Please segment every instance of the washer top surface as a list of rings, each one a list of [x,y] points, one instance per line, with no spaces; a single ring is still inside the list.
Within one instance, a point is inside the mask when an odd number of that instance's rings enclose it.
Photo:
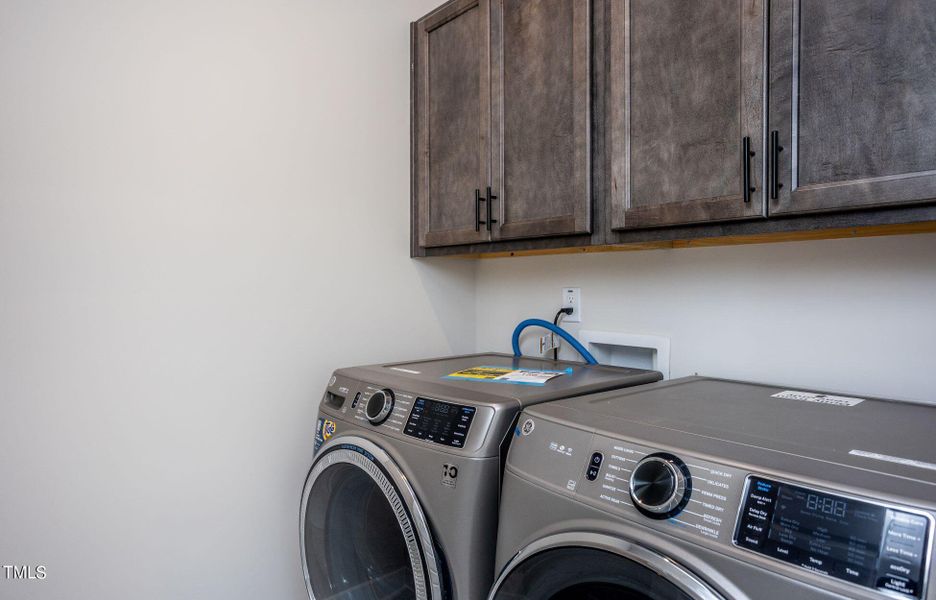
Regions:
[[[818,476],[833,465],[847,467],[894,476],[908,483],[925,484],[914,489],[929,488],[929,496],[936,497],[936,457],[936,406],[873,398],[823,394],[812,390],[698,377],[688,377],[625,390],[617,390],[580,398],[561,400],[527,409],[527,414],[567,423],[609,435],[629,435],[646,440],[674,442],[683,447],[758,464],[767,451],[775,456],[784,455],[792,461],[820,462],[815,471]]]
[[[376,386],[401,389],[442,399],[469,402],[476,405],[507,406],[523,406],[552,400],[659,381],[663,376],[657,371],[524,357],[518,358],[508,354],[494,353],[468,355],[337,369],[336,375],[370,383]],[[495,367],[514,370],[540,370],[559,371],[563,373],[539,385],[452,378],[453,374],[479,367]]]

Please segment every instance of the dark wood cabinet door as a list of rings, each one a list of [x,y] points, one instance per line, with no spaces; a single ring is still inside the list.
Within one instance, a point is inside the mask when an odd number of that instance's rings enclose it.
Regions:
[[[483,198],[490,180],[490,146],[489,35],[490,27],[489,0],[460,0],[449,3],[416,23],[414,60],[415,94],[414,118],[415,156],[414,184],[418,209],[419,245],[425,247],[465,244],[490,240],[490,230],[479,222],[487,212],[483,202],[476,202],[476,189]]]
[[[771,4],[769,129],[776,130],[781,151],[777,151],[777,189],[770,189],[769,209],[771,214],[799,213],[922,202],[936,198],[936,7],[932,0],[774,0]]]
[[[493,189],[498,198],[494,204],[499,221],[494,228],[494,239],[525,238],[591,232],[590,163],[590,81],[589,74],[590,0],[492,0],[492,61]]]
[[[764,152],[763,112],[765,0],[610,0],[610,62],[608,103],[611,215],[615,230],[749,218],[765,215],[762,180]],[[742,156],[746,137],[753,156]]]

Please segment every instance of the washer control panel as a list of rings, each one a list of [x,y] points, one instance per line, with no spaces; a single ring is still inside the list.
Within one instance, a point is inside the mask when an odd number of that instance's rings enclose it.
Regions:
[[[335,434],[347,431],[340,421],[344,420],[370,431],[416,444],[433,444],[437,450],[463,455],[497,456],[504,435],[499,428],[506,428],[511,421],[511,414],[502,415],[499,420],[495,407],[481,403],[475,404],[455,399],[432,397],[404,389],[356,380],[336,374],[326,389],[326,399],[320,403],[320,420],[331,424],[332,434],[323,438],[322,443]],[[330,395],[342,397],[341,403],[329,401]]]
[[[457,448],[464,447],[470,427],[476,411],[476,407],[455,404],[421,397],[416,397],[404,430],[405,435]]]
[[[787,563],[873,589],[892,592],[911,598],[921,598],[926,568],[928,542],[932,528],[931,518],[927,515],[757,476],[749,476],[746,481],[742,510],[732,539],[736,545]]]

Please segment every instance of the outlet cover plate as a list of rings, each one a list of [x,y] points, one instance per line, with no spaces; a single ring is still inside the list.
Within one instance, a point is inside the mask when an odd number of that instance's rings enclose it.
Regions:
[[[573,307],[573,313],[564,317],[562,322],[581,323],[582,317],[581,289],[576,287],[562,287],[561,308]]]

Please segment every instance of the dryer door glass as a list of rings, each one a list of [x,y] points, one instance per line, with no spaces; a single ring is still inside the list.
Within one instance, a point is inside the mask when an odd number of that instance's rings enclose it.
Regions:
[[[378,465],[359,452],[351,450],[337,450],[319,458],[306,485],[303,519],[304,566],[311,597],[315,600],[396,600],[427,598],[422,554],[405,506],[392,483]]]
[[[493,600],[698,600],[693,596],[689,595],[663,576],[638,563],[609,552],[588,548],[569,547],[540,552],[519,564],[503,579]]]

